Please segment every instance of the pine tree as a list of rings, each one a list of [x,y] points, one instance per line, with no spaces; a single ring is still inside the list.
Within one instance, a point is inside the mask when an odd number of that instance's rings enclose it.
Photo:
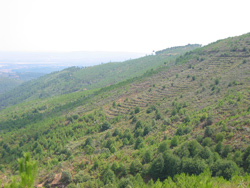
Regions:
[[[30,153],[25,153],[24,155],[24,159],[20,159],[18,160],[19,166],[19,173],[21,178],[20,187],[30,188],[33,187],[34,182],[36,177],[37,171],[37,166],[36,162],[31,160],[31,158]]]
[[[20,159],[18,160],[19,166],[19,175],[21,180],[20,182],[16,182],[16,179],[13,179],[11,184],[5,185],[3,186],[6,188],[33,188],[33,187],[37,172],[37,165],[35,161],[31,160],[31,158],[30,153],[25,153],[24,155],[24,159]]]

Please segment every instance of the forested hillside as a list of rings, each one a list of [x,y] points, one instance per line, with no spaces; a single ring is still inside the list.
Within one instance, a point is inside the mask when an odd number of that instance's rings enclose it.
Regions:
[[[0,76],[0,94],[2,94],[16,87],[22,83],[23,81],[17,79],[5,77],[4,76]]]
[[[221,40],[201,48],[188,52],[174,60],[166,63],[161,62],[159,68],[150,70],[139,76],[99,89],[74,92],[49,98],[42,98],[12,106],[0,111],[0,118],[1,132],[0,136],[1,166],[1,178],[5,183],[9,177],[17,175],[18,167],[17,158],[23,157],[23,152],[30,152],[33,158],[38,164],[38,173],[34,184],[46,187],[179,187],[248,187],[250,183],[250,141],[249,137],[250,126],[250,33],[241,36]],[[144,57],[157,61],[164,51],[155,56]],[[143,58],[136,61],[144,61]]]
[[[163,64],[167,64],[174,59],[184,53],[199,47],[201,46],[196,44],[192,45],[189,45],[166,49],[161,53],[157,55],[153,55],[147,56],[137,59],[131,60],[121,63],[108,63],[100,65],[89,67],[73,67],[66,69],[62,71],[52,73],[44,76],[38,79],[27,82],[18,87],[11,91],[6,93],[0,97],[0,110],[8,106],[29,100],[32,100],[41,98],[45,98],[57,95],[92,89],[99,88],[113,84],[136,76],[140,76],[148,70],[156,68]]]

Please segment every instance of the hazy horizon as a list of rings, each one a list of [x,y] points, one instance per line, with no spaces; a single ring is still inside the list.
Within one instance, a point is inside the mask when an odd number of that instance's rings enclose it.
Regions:
[[[108,0],[104,1],[98,0],[88,1],[74,0],[70,1],[66,0],[24,0],[20,1],[16,0],[0,1],[0,21],[1,25],[0,36],[0,51],[50,51],[54,52],[77,51],[140,52],[150,54],[153,50],[155,51],[174,46],[181,46],[191,43],[196,43],[206,45],[217,40],[239,35],[250,32],[248,24],[249,13],[248,9],[250,2],[246,0],[232,1],[220,0],[200,1],[196,0],[186,1],[182,0],[178,1],[171,1],[159,0],[153,1],[145,0],[131,1],[133,0],[123,1]]]

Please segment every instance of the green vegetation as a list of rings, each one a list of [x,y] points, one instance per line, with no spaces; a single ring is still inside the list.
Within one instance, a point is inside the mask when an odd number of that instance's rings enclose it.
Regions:
[[[11,91],[4,94],[0,97],[0,110],[8,106],[22,102],[30,100],[47,98],[53,96],[64,94],[72,93],[78,91],[90,90],[93,89],[100,88],[125,80],[130,79],[134,77],[139,76],[152,69],[158,68],[160,66],[164,66],[164,62],[170,62],[180,55],[186,52],[200,47],[200,45],[189,45],[185,46],[166,49],[158,55],[152,55],[133,60],[131,60],[121,63],[108,63],[100,65],[89,67],[84,68],[76,67],[72,67],[59,72],[55,72],[44,76],[38,79],[29,81]],[[2,93],[0,90],[0,94]],[[0,83],[1,85],[1,78]]]
[[[2,94],[16,87],[22,83],[24,82],[22,80],[6,77],[4,77],[0,76],[0,94]]]
[[[223,40],[184,54],[176,60],[156,69],[148,71],[143,75],[99,89],[78,92],[42,99],[30,101],[6,108],[0,112],[1,137],[0,146],[1,155],[0,162],[0,177],[13,175],[17,174],[18,166],[16,159],[21,157],[23,152],[31,152],[33,157],[38,163],[38,172],[35,185],[40,184],[46,187],[64,186],[73,187],[248,187],[250,183],[250,148],[249,144],[250,92],[249,78],[250,70],[249,62],[250,52],[249,48],[250,40],[250,33],[242,36]],[[247,63],[242,63],[243,56]]]

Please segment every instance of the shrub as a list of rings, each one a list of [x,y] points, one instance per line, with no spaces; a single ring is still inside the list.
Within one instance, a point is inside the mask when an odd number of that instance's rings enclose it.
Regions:
[[[134,149],[139,149],[144,147],[143,138],[142,137],[138,137],[136,141]]]
[[[212,136],[213,132],[213,131],[210,127],[206,127],[206,129],[204,133],[204,137],[208,137]]]
[[[160,113],[156,113],[156,115],[155,119],[158,120],[162,119],[162,117]]]
[[[120,131],[116,128],[112,135],[112,136],[116,136],[120,134]]]
[[[142,122],[140,120],[136,123],[135,130],[140,129],[144,128],[143,127]]]
[[[111,167],[112,170],[116,173],[117,173],[119,169],[119,165],[117,161],[114,161],[114,162]]]
[[[152,151],[148,150],[147,150],[144,155],[143,157],[143,161],[144,165],[146,163],[152,162],[151,161],[153,157]]]
[[[105,134],[105,139],[109,138],[110,136],[111,138],[111,132],[107,132],[106,136]]]
[[[111,126],[111,124],[110,123],[106,121],[106,122],[103,123],[101,127],[101,131],[103,131],[108,130]]]
[[[135,113],[136,114],[140,112],[140,107],[137,106],[134,111]]]
[[[122,178],[119,183],[118,186],[118,188],[126,188],[133,187],[133,183],[127,178]]]
[[[223,150],[222,153],[222,157],[225,158],[226,158],[231,151],[231,146],[230,145],[226,145]]]
[[[100,164],[99,160],[95,160],[94,162],[93,169],[97,169],[100,165]]]
[[[114,172],[110,169],[108,169],[104,172],[102,180],[105,185],[111,183],[111,184],[115,182],[115,176]]]
[[[218,154],[221,154],[222,150],[222,143],[220,142],[216,145],[215,150]]]
[[[221,176],[228,180],[232,178],[230,177],[234,176],[232,175],[238,172],[238,168],[236,164],[234,163],[236,162],[225,160],[217,160],[211,167],[213,177],[214,176]]]
[[[191,121],[190,117],[188,116],[187,115],[184,119],[184,123],[187,123]]]
[[[151,165],[149,172],[152,176],[153,177],[156,179],[160,178],[162,177],[162,173],[164,168],[164,160],[162,154],[161,154],[156,158],[154,159]]]
[[[188,144],[188,149],[191,157],[193,157],[197,155],[200,151],[202,147],[196,140],[191,140],[193,141],[189,141]]]
[[[132,162],[130,166],[130,173],[134,175],[137,173],[141,172],[142,168],[142,163],[141,165],[140,161],[136,160]]]
[[[210,159],[208,158],[212,157],[213,154],[212,153],[210,149],[208,149],[210,148],[206,146],[201,150],[200,154],[199,154],[202,159]]]
[[[210,146],[212,142],[212,139],[209,137],[207,137],[203,140],[202,145],[203,146]]]
[[[93,154],[93,153],[95,149],[95,148],[92,147],[88,145],[85,147],[84,148],[84,152],[85,150],[86,154],[90,155]]]
[[[243,162],[242,157],[242,153],[240,151],[236,151],[233,157],[233,161],[239,166],[242,166]]]
[[[91,146],[93,145],[93,139],[90,137],[88,137],[85,142],[83,146],[84,146],[84,147],[88,145]]]
[[[202,140],[202,136],[200,135],[199,134],[196,138],[196,139],[200,144]]]
[[[172,116],[175,116],[177,114],[177,110],[174,108],[171,113]]]
[[[202,160],[198,159],[194,160],[190,158],[185,158],[187,159],[183,159],[182,164],[182,172],[183,172],[190,175],[194,174],[198,175],[204,171],[207,165],[205,164],[204,160]]]
[[[162,152],[162,153],[168,150],[169,149],[169,145],[168,145],[167,141],[162,141],[164,142],[161,142],[160,146],[158,148],[158,152]]]
[[[84,171],[80,171],[74,176],[73,181],[75,183],[82,183],[86,181],[86,179],[84,177],[85,173],[84,175]]]
[[[152,129],[152,126],[151,125],[147,125],[144,129],[143,134],[144,136],[148,134]]]
[[[169,152],[165,152],[164,155],[164,168],[163,170],[164,178],[167,178],[169,176],[173,178],[176,174],[180,173],[181,160],[180,159],[178,156],[176,156]]]
[[[217,79],[219,78],[215,79],[215,84],[218,85],[219,83],[219,79]]]
[[[72,184],[67,185],[67,188],[77,188],[77,187],[74,183],[70,183]]]
[[[65,183],[70,183],[72,180],[72,176],[70,172],[68,171],[63,171],[61,177],[60,182]]]
[[[207,113],[204,113],[200,118],[201,123],[202,122],[205,121],[208,117]]]
[[[207,126],[212,125],[213,121],[213,117],[212,116],[208,116],[207,121],[206,119],[206,124]]]
[[[177,136],[174,136],[171,140],[171,145],[172,147],[176,147],[178,145],[179,141]]]
[[[109,149],[111,153],[115,153],[116,151],[116,147],[112,144],[109,148]]]
[[[217,133],[215,139],[217,143],[220,142],[222,142],[224,139],[224,135],[221,133]]]

